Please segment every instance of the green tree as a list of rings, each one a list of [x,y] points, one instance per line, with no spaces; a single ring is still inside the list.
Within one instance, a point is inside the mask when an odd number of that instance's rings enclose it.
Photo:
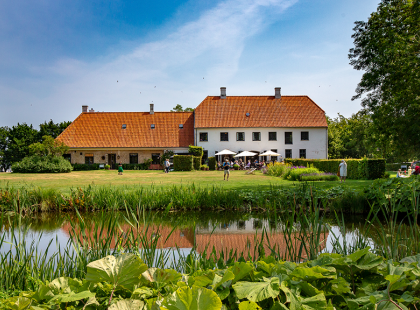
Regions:
[[[53,137],[49,136],[43,136],[42,138],[43,142],[42,143],[38,142],[34,143],[29,146],[29,150],[31,155],[46,156],[61,156],[69,151],[69,147],[62,142],[54,139]]]
[[[20,124],[18,122],[17,126],[13,126],[8,133],[7,144],[7,148],[4,155],[4,162],[7,163],[8,167],[15,162],[19,162],[25,157],[29,155],[29,145],[33,143],[38,142],[38,131],[31,126],[33,125],[27,125],[26,123]]]
[[[71,123],[69,120],[68,122],[54,123],[51,119],[47,124],[46,120],[43,124],[40,124],[39,137],[42,139],[43,136],[50,136],[54,138],[54,139],[58,137]]]
[[[183,108],[180,104],[178,104],[170,111],[173,112],[193,112],[194,110],[195,109],[191,108],[188,107],[184,109]]]
[[[4,169],[6,170],[10,165],[11,164],[6,161],[6,152],[8,143],[9,129],[8,127],[0,127],[0,172],[3,168]]]
[[[375,131],[379,140],[383,138],[388,141],[381,151],[384,155],[394,153],[394,156],[409,158],[420,155],[420,122],[418,118],[420,113],[420,0],[382,0],[378,6],[377,11],[372,13],[367,22],[359,21],[355,23],[353,38],[355,47],[351,49],[349,54],[350,64],[357,70],[365,71],[356,89],[356,94],[353,99],[362,98],[362,105],[366,113],[371,115]],[[398,144],[398,155],[392,151]]]

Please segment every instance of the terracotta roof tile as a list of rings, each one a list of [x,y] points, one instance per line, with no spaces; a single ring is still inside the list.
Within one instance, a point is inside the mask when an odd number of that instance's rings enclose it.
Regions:
[[[72,148],[93,148],[116,147],[187,147],[194,144],[194,119],[193,112],[156,112],[152,115],[148,112],[86,112],[79,115],[76,119],[57,139],[63,142],[68,146]],[[126,124],[126,129],[122,129],[122,124]],[[155,129],[151,129],[151,124],[155,124]],[[181,123],[183,125],[183,129],[178,128]]]
[[[258,127],[262,128],[267,127],[327,127],[325,112],[314,102],[307,96],[283,96],[276,100],[274,96],[227,96],[226,99],[222,99],[218,96],[209,96],[195,109],[195,128],[206,128],[225,127],[229,128],[254,127]],[[245,113],[250,113],[248,118]]]

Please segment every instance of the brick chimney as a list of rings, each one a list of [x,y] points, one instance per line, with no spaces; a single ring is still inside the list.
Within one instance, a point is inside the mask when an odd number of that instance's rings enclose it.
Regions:
[[[281,97],[281,89],[280,87],[276,87],[275,90],[275,99],[280,99]]]
[[[82,112],[88,112],[88,106],[86,105],[82,105]]]
[[[220,99],[226,99],[226,87],[220,87]]]
[[[153,115],[154,113],[154,105],[152,102],[150,105],[150,114]]]

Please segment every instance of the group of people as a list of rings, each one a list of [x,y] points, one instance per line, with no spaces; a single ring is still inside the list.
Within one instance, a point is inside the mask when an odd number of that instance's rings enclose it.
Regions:
[[[416,165],[416,163],[414,160],[409,167],[406,170],[402,171],[402,169],[399,169],[397,173],[397,178],[404,178],[408,177],[412,175],[420,175],[420,166]]]
[[[268,164],[268,162],[255,160],[251,164],[251,160],[248,160],[247,163],[241,159],[233,161],[226,158],[223,164],[219,161],[218,164],[218,169],[220,170],[224,169],[226,162],[228,163],[229,167],[233,169],[235,164],[239,166],[239,170],[243,170],[248,169],[252,167],[255,167],[256,169],[260,169],[264,167]]]

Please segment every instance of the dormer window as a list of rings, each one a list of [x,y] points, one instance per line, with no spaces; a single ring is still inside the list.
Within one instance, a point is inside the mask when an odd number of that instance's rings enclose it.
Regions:
[[[183,124],[179,124],[179,128],[182,129],[183,129]]]
[[[249,117],[250,115],[249,111],[247,114],[246,112],[246,117]]]
[[[151,124],[151,129],[155,129],[155,124]]]
[[[126,127],[126,124],[123,124],[122,127],[122,129],[126,129],[127,125]]]

